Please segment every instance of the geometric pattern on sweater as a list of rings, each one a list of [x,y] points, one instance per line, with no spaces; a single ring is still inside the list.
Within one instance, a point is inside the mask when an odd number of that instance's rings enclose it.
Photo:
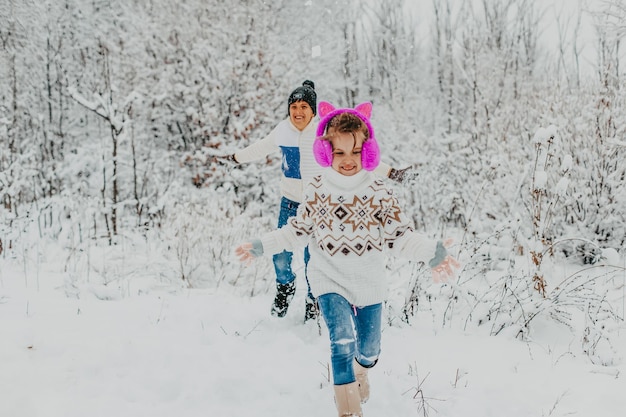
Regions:
[[[325,252],[332,256],[339,253],[346,255],[353,253],[360,256],[372,250],[382,251],[385,241],[391,249],[395,239],[406,231],[412,229],[401,216],[401,210],[396,200],[380,180],[375,181],[365,190],[358,195],[346,193],[351,196],[346,199],[343,195],[334,194],[335,200],[331,200],[331,196],[324,189],[320,189],[321,183],[317,177],[309,184],[316,190],[305,200],[305,207],[304,218],[316,226],[317,245]],[[313,230],[312,225],[298,223],[295,219],[291,222],[297,235],[310,234]]]
[[[377,240],[370,239],[372,237],[363,238],[357,237],[352,240],[347,239],[345,237],[338,241],[331,236],[325,236],[322,242],[318,242],[318,246],[324,251],[333,256],[338,253],[348,256],[351,252],[360,256],[367,252],[374,250],[383,251]]]
[[[351,204],[345,203],[344,205],[348,212],[348,216],[344,222],[352,226],[352,231],[355,232],[358,230],[369,230],[370,226],[377,226],[380,222],[378,214],[381,206],[374,206],[373,195],[369,197],[363,196],[360,198],[355,195]]]
[[[316,214],[316,221],[319,228],[323,230],[326,228],[332,229],[333,223],[333,211],[334,207],[330,201],[330,196],[322,195],[315,193],[314,200],[309,202],[307,206],[307,215],[310,216],[314,213]]]

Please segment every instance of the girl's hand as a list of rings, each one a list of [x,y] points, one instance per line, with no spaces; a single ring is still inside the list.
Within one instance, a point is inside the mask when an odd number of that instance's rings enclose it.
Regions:
[[[433,281],[437,283],[445,283],[455,276],[455,272],[454,270],[460,268],[460,263],[456,259],[449,255],[439,264],[439,265],[432,269]]]
[[[240,262],[245,262],[246,266],[249,266],[255,257],[251,252],[253,246],[251,242],[247,242],[235,248],[235,253],[239,258]]]
[[[437,283],[446,283],[456,275],[454,270],[460,268],[460,263],[452,256],[448,255],[439,265],[432,269],[433,281]],[[453,243],[453,239],[450,238],[444,241],[443,244],[445,248],[449,248]]]

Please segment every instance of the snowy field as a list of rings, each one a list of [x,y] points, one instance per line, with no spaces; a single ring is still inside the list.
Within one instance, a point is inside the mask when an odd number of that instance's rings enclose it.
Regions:
[[[154,288],[121,298],[97,288],[82,291],[79,298],[65,294],[62,275],[39,276],[39,290],[33,282],[25,283],[24,271],[6,261],[0,264],[0,364],[0,416],[23,417],[247,416],[264,417],[290,416],[313,417],[336,415],[329,375],[329,345],[323,322],[321,336],[316,323],[303,324],[303,294],[299,291],[287,316],[281,320],[268,315],[272,294],[241,298],[225,287],[215,290],[187,290],[171,288]],[[545,417],[549,416],[622,417],[626,408],[626,367],[623,362],[607,367],[593,365],[585,355],[575,354],[577,342],[569,331],[549,323],[536,326],[533,344],[505,336],[492,337],[436,327],[427,314],[420,314],[410,326],[398,321],[384,327],[381,361],[371,373],[372,397],[364,407],[364,416],[400,416]],[[626,353],[626,329],[620,329],[616,351]]]
[[[262,267],[246,270],[231,256],[234,246],[275,227],[279,199],[278,154],[240,168],[221,166],[214,160],[262,139],[285,114],[287,94],[305,79],[315,80],[318,99],[344,105],[356,100],[375,102],[373,118],[386,163],[419,169],[418,184],[397,186],[401,202],[422,232],[456,238],[463,268],[456,286],[435,286],[393,261],[390,301],[385,307],[381,358],[370,374],[372,397],[364,407],[364,417],[626,417],[626,195],[624,162],[626,113],[623,36],[626,32],[624,0],[565,0],[356,2],[352,11],[339,1],[230,2],[202,0],[140,2],[69,0],[61,2],[0,1],[0,228],[0,417],[336,417],[329,365],[329,343],[324,323],[303,323],[305,286],[300,275],[295,302],[284,320],[270,317],[272,275],[268,258]],[[420,304],[408,324],[397,314],[414,288]],[[613,252],[607,269],[597,263],[609,248]]]

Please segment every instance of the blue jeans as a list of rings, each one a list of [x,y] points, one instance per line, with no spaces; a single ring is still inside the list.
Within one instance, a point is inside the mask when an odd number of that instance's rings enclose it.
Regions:
[[[292,264],[293,252],[284,251],[273,256],[273,262],[276,275],[276,281],[281,284],[287,284],[293,282],[296,277],[292,269]],[[278,229],[287,224],[289,218],[296,216],[299,203],[283,197],[281,200],[278,222]],[[305,276],[307,283],[309,297],[313,298],[308,281],[307,272],[308,263],[310,258],[310,254],[307,246],[304,250]]]
[[[331,293],[318,296],[318,304],[329,331],[333,380],[334,385],[342,385],[356,381],[352,364],[355,359],[364,367],[371,367],[376,364],[380,352],[382,309],[382,303],[361,307],[352,306],[342,295]]]

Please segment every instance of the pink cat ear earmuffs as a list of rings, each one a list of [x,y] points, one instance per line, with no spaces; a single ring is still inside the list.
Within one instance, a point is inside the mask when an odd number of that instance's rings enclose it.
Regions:
[[[372,104],[367,102],[357,105],[354,109],[350,108],[336,108],[331,104],[322,100],[318,105],[318,114],[321,118],[317,128],[316,137],[313,146],[313,151],[316,162],[323,167],[328,167],[332,165],[332,144],[327,140],[319,138],[324,135],[328,122],[337,115],[343,113],[350,113],[355,115],[363,121],[368,129],[370,134],[369,139],[363,143],[361,154],[362,164],[363,170],[372,171],[380,164],[380,151],[375,137],[373,128],[370,122],[372,108]]]

